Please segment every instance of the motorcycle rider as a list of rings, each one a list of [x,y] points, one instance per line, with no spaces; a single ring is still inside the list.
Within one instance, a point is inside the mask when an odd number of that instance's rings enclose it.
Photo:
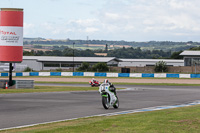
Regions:
[[[95,86],[99,86],[100,84],[100,82],[93,78],[91,78],[93,79],[89,82],[92,87]]]
[[[116,94],[116,89],[112,83],[107,80],[109,79],[105,79],[104,82],[104,83],[108,83],[110,85],[110,89],[113,93],[114,91],[115,96]]]
[[[92,78],[91,82],[95,84],[97,82],[95,78]]]

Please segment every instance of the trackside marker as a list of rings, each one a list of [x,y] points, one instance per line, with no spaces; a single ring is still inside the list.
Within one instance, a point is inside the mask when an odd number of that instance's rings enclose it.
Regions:
[[[8,83],[6,81],[5,89],[8,89]]]

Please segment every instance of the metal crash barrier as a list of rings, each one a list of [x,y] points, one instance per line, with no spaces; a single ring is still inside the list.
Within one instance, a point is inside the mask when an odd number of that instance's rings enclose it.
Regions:
[[[34,87],[34,80],[12,80],[13,84],[14,85],[7,87],[10,89],[33,89]],[[0,80],[0,88],[1,88],[5,89],[6,87],[6,82],[7,84],[9,80]]]

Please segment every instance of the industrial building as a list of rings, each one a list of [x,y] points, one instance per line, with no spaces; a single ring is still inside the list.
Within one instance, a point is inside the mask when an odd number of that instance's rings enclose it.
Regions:
[[[200,64],[200,51],[183,51],[180,55],[184,57],[184,66],[197,66],[195,65],[199,66]]]
[[[160,61],[162,61],[166,62],[166,65],[169,66],[184,66],[184,60],[180,60],[164,59],[121,59],[120,58],[121,62],[119,62],[118,67],[131,67],[135,66],[139,67],[150,66],[155,66],[156,63]]]
[[[62,69],[68,69],[73,67],[73,65],[75,69],[76,68],[80,67],[83,62],[86,62],[90,64],[91,66],[95,64],[100,62],[105,63],[110,66],[117,66],[119,61],[120,60],[114,57],[68,57],[50,56],[25,56],[24,55],[22,64],[26,65],[36,71],[45,70],[49,70],[61,68]]]
[[[73,68],[77,68],[81,66],[83,62],[86,62],[90,64],[90,66],[91,66],[97,63],[102,62],[106,63],[108,66],[123,67],[135,67],[135,66],[139,67],[150,66],[154,66],[157,62],[162,61],[167,62],[165,63],[169,66],[184,66],[184,60],[177,60],[157,59],[122,59],[114,57],[68,57],[50,56],[23,56],[23,61],[20,63],[14,63],[14,71],[22,71],[27,67],[29,67],[35,71],[40,71],[60,69],[65,69],[65,70],[75,67]],[[8,63],[0,63],[0,71],[8,71]]]

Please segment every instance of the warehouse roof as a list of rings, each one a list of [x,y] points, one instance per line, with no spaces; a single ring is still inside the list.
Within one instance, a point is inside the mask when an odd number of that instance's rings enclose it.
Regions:
[[[172,59],[174,60],[170,59],[119,59],[123,62],[157,62],[161,61],[168,62],[174,62],[181,63],[185,61],[183,60],[176,60]]]
[[[179,55],[186,56],[200,56],[200,51],[184,51]]]
[[[112,60],[120,60],[115,57],[68,57],[52,56],[23,56],[23,60],[36,60],[40,62],[51,61],[53,61],[66,62],[66,61],[69,62],[73,61],[78,62],[108,62]]]

